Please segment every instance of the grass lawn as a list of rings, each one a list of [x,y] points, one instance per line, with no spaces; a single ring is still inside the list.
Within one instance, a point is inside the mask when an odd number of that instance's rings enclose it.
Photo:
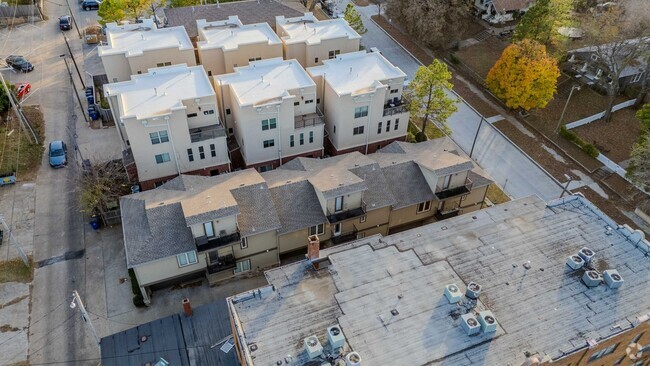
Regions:
[[[508,196],[495,184],[491,184],[488,186],[487,195],[487,199],[488,199],[494,204],[499,204],[507,202],[511,200],[509,196]]]
[[[25,106],[24,110],[27,117],[36,131],[41,141],[41,145],[32,144],[29,140],[27,135],[21,130],[18,120],[15,118],[8,122],[5,115],[0,123],[0,172],[17,171],[18,180],[25,181],[34,180],[41,162],[42,155],[44,150],[43,133],[43,116],[37,106]],[[18,164],[16,164],[18,158]]]
[[[30,266],[29,268],[25,266],[21,259],[17,258],[8,261],[0,262],[0,283],[14,282],[18,282],[27,283],[31,282],[33,277],[33,266],[30,259]]]

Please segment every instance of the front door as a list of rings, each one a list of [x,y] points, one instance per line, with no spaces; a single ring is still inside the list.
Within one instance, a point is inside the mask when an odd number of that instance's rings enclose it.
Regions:
[[[334,227],[334,236],[339,236],[341,233],[341,223],[336,223]]]

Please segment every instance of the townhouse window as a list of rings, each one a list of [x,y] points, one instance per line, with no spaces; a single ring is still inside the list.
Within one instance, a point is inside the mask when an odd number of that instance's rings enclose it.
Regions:
[[[192,162],[194,161],[193,150],[192,148],[189,148],[187,149],[188,159],[191,163]]]
[[[248,62],[249,61],[250,62],[257,61],[261,60],[261,57],[252,57],[254,58],[249,58]]]
[[[246,237],[242,238],[241,237],[240,247],[241,249],[245,249],[248,248],[248,242]]]
[[[215,236],[213,223],[211,222],[205,222],[207,223],[203,223],[203,227],[204,231],[206,237],[211,238]]]
[[[317,63],[319,62],[319,58],[317,57],[316,57],[314,62]]]
[[[263,131],[271,129],[275,129],[277,127],[276,118],[272,118],[268,119],[262,120],[262,129]]]
[[[309,133],[309,143],[313,143],[314,139],[314,133],[315,132],[311,131]]]
[[[294,102],[294,106],[299,106],[300,102],[299,104],[299,101],[295,101],[297,102]]]
[[[230,115],[231,113],[231,111],[228,107],[226,110],[226,115]]]
[[[142,74],[142,71],[138,70],[137,73],[138,74]]]
[[[596,353],[592,354],[588,361],[589,362],[591,362],[601,358],[614,352],[618,346],[620,344],[614,344],[607,347],[595,352]]]
[[[392,121],[388,120],[386,126],[386,130],[384,130],[388,133],[390,130],[390,126],[391,122]]]
[[[395,131],[398,130],[399,124],[399,119],[398,117],[395,121],[394,128]]]
[[[343,204],[344,198],[343,196],[339,196],[335,198],[335,202],[334,207],[335,212],[338,212],[343,210]]]
[[[333,128],[333,133],[336,133],[336,125],[334,125]]]
[[[241,273],[250,271],[251,267],[250,263],[250,259],[246,259],[246,260],[236,262],[235,274],[236,273]]]
[[[309,235],[323,235],[324,233],[324,223],[323,225],[322,223],[317,225],[309,227]]]
[[[212,76],[212,71],[208,70],[208,76]]]
[[[451,175],[448,175],[444,177],[443,184],[441,189],[444,190],[445,190],[449,189],[451,180]]]
[[[211,157],[216,157],[216,148],[215,144],[210,144]]]
[[[390,92],[390,94],[395,94],[399,92],[399,89],[391,89]]]
[[[274,139],[269,139],[271,140],[267,140],[263,141],[263,147],[266,148],[273,147],[274,145]]]
[[[356,107],[355,109],[354,118],[358,118],[365,117],[368,115],[368,106],[364,106],[360,107]]]
[[[177,255],[177,260],[179,268],[180,267],[182,267],[197,263],[198,262],[197,255],[195,251],[192,251],[183,253]]]
[[[171,62],[165,62],[161,63],[157,63],[157,67],[170,66],[171,66]]]
[[[212,115],[214,114],[214,110],[212,109],[208,110],[203,111],[203,114],[206,115]]]
[[[159,154],[155,155],[155,159],[157,164],[165,163],[170,161],[170,157],[169,153],[162,153],[164,154]]]
[[[190,113],[188,114],[187,115],[188,118],[196,117],[197,115],[197,113]]]
[[[365,223],[367,219],[367,217],[368,216],[364,215],[360,217],[360,223]]]
[[[357,240],[365,238],[365,233],[361,232],[363,233],[357,233],[356,238]]]
[[[113,78],[113,83],[117,83],[118,79],[117,81],[117,78]]]
[[[353,129],[353,135],[359,135],[364,133],[364,126],[358,126]]]
[[[294,135],[290,135],[290,147],[294,147],[295,146],[295,142]]]
[[[300,141],[299,139],[300,145],[304,145],[304,133],[300,133]]]
[[[377,134],[381,134],[382,132],[382,122],[380,122],[378,123]]]
[[[167,131],[160,131],[156,132],[149,133],[151,142],[154,146],[156,144],[168,142],[169,140]]]
[[[305,100],[304,103],[305,104],[309,104],[313,103],[313,99],[307,99],[309,100]]]
[[[332,50],[334,51],[329,51],[329,59],[333,59],[342,52],[339,50]]]
[[[420,213],[429,211],[431,208],[431,201],[427,201],[418,204],[417,211],[418,215]]]
[[[319,104],[320,104],[320,98],[317,98],[316,103]]]
[[[592,54],[591,56],[591,60],[596,61],[600,60],[599,59],[599,56],[595,54]]]
[[[268,171],[273,170],[273,165],[271,164],[267,164],[269,165],[260,166],[258,169],[258,170],[260,173]]]
[[[203,146],[199,146],[198,148],[200,159],[205,159],[205,155]]]

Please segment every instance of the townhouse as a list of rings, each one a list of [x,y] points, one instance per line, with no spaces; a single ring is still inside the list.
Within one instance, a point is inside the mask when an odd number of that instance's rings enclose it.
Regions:
[[[219,118],[216,96],[209,79],[201,66],[188,66],[184,64],[150,69],[145,74],[133,75],[129,81],[104,85],[104,92],[109,102],[124,151],[124,163],[132,181],[139,181],[143,190],[150,189],[180,174],[216,175],[230,171],[230,164],[225,129]]]
[[[157,28],[152,19],[143,19],[141,23],[121,25],[109,22],[106,26],[107,45],[98,46],[98,53],[101,58],[109,82],[117,82],[130,80],[131,75],[146,73],[150,68],[182,64],[193,66],[197,65],[194,48],[184,27]]]
[[[334,58],[323,61],[323,65],[306,69],[317,85],[318,105],[323,109],[326,119],[327,138],[324,143],[326,154],[333,155],[354,151],[359,151],[366,154],[371,153],[393,141],[406,139],[409,113],[402,97],[406,74],[392,64],[375,48],[369,52],[361,51],[338,55]]]
[[[250,62],[263,59],[282,57],[282,43],[268,23],[262,23],[243,25],[237,16],[230,16],[227,20],[208,22],[203,19],[196,21],[198,36],[197,49],[201,62],[209,76],[232,73],[236,67],[247,66]]]
[[[255,168],[262,172],[273,169],[298,156],[321,157],[323,152],[324,128],[324,118],[317,106],[316,85],[297,61],[274,58],[266,60],[254,61],[247,66],[235,68],[234,73],[214,77],[222,117],[226,124],[229,135],[233,135],[238,145],[237,151],[241,154],[245,166]]]
[[[276,32],[282,40],[285,59],[296,59],[304,68],[323,64],[323,60],[332,59],[341,54],[358,51],[361,37],[344,19],[335,19],[320,21],[311,13],[306,13],[300,17],[286,18],[282,16],[276,17]]]

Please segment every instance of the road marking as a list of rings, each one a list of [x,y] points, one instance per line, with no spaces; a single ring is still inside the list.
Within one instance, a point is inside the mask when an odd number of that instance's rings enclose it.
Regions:
[[[83,250],[71,251],[66,252],[62,255],[53,257],[37,262],[36,265],[37,268],[41,268],[49,265],[68,260],[79,259],[83,257],[85,250],[81,249]]]

